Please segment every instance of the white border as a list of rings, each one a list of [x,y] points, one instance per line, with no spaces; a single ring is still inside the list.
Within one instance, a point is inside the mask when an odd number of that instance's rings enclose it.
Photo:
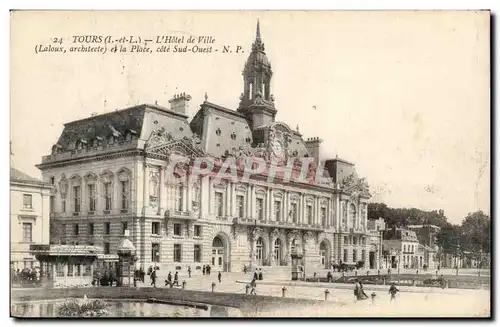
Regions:
[[[479,9],[491,9],[494,14],[500,12],[500,0],[452,1],[429,0],[385,1],[362,0],[326,1],[310,0],[303,2],[290,0],[279,3],[270,1],[254,0],[238,3],[234,1],[222,1],[218,0],[204,1],[181,0],[167,4],[163,1],[123,1],[116,2],[100,0],[76,1],[19,1],[6,0],[1,2],[2,13],[1,17],[2,35],[2,45],[0,49],[3,72],[10,72],[9,57],[10,32],[9,9],[78,9],[107,10],[140,10],[197,9],[210,10],[208,9],[243,10],[257,9],[282,10],[304,9],[313,10],[393,10],[401,9],[412,10],[435,10],[452,9],[456,10]],[[4,210],[3,219],[7,220],[10,215],[7,211],[10,203],[8,184],[9,176],[7,172],[10,161],[7,156],[10,136],[9,73],[5,73],[2,77],[1,97],[3,110],[0,111],[0,133],[4,134],[0,143],[0,152],[5,159],[1,161],[0,178],[1,192]],[[9,278],[8,252],[9,246],[9,235],[8,224],[4,221],[2,232],[3,248],[6,254],[3,258],[4,268],[0,270],[0,280],[6,285]],[[2,291],[2,308],[4,313],[1,317],[4,322],[10,325],[15,322],[9,318],[10,310],[8,306],[10,294]],[[351,324],[357,321],[315,321],[320,323],[335,324]],[[178,325],[187,323],[161,321],[161,324]],[[122,324],[134,324],[138,321],[112,321]],[[365,321],[370,324],[387,324],[387,321],[374,322]],[[493,33],[497,45],[498,39],[497,27]],[[93,325],[104,325],[102,321],[92,322]],[[497,194],[491,204],[499,203]],[[256,321],[252,323],[267,324],[271,322]],[[203,324],[215,324],[220,322],[207,321]],[[429,325],[435,322],[419,322],[414,322]],[[498,101],[496,101],[493,108],[498,108]],[[498,95],[498,83],[494,90]],[[497,210],[492,210],[492,219],[494,214]],[[49,324],[53,321],[48,321],[43,324]],[[497,126],[497,119],[493,126]],[[83,323],[79,321],[70,323]],[[497,54],[494,59],[499,59]],[[498,253],[495,248],[493,253]],[[497,235],[496,229],[493,235]],[[146,321],[150,324],[154,321]],[[192,324],[196,322],[188,322]]]

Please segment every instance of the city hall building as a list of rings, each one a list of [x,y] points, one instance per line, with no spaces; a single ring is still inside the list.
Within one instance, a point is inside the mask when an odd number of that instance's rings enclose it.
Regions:
[[[188,172],[183,179],[170,178],[166,171],[173,154],[191,158],[209,157],[218,162],[242,156],[259,157],[270,163],[313,158],[316,166],[319,162],[321,138],[315,137],[305,140],[298,130],[276,120],[277,110],[271,90],[272,71],[257,24],[257,34],[243,71],[243,88],[238,108],[233,110],[208,102],[207,96],[192,120],[188,121],[186,109],[190,96],[182,93],[170,100],[170,107],[144,104],[67,123],[49,155],[43,157],[40,167],[44,180],[56,184],[51,199],[53,206],[51,243],[101,245],[106,253],[114,254],[127,229],[137,250],[138,263],[146,269],[150,266],[158,266],[162,270],[187,269],[188,265],[194,270],[207,263],[216,270],[241,271],[244,266],[290,268],[292,252],[302,252],[307,272],[329,268],[331,264],[365,262],[365,266],[377,267],[380,255],[380,240],[372,241],[367,226],[367,202],[370,197],[367,184],[357,176],[353,163],[337,158],[326,160],[324,172],[330,183],[267,180],[265,172],[239,182],[206,176],[193,176]]]

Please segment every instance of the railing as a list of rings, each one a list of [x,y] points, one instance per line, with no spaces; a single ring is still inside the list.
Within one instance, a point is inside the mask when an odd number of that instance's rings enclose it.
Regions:
[[[189,219],[193,220],[198,218],[191,212],[187,211],[173,210],[170,209],[166,211],[166,217],[170,218],[183,219]]]
[[[233,218],[233,224],[246,225],[252,225],[268,227],[273,227],[293,229],[311,230],[318,231],[323,231],[326,227],[318,225],[312,225],[297,223],[281,221],[266,221],[249,218],[242,218],[236,217],[238,218]]]

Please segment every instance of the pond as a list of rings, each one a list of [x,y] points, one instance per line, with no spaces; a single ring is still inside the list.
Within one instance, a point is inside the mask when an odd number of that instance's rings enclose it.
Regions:
[[[132,301],[114,300],[106,300],[107,308],[107,314],[103,317],[138,317],[151,318],[170,317],[174,318],[185,317],[238,317],[242,315],[239,309],[220,306],[214,306],[208,305],[207,310],[199,308],[195,308],[179,305],[175,305]],[[44,317],[42,318],[60,317],[58,310],[61,305],[65,303],[65,300],[56,300],[54,301],[18,302],[11,303],[11,316],[23,318],[35,318]]]

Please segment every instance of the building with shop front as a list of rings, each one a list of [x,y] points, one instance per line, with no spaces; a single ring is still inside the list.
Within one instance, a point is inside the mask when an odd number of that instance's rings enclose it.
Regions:
[[[28,175],[15,168],[11,167],[10,174],[10,235],[11,243],[10,260],[11,266],[15,271],[27,268],[34,268],[40,266],[36,259],[30,252],[30,245],[34,243],[43,244],[49,244],[50,216],[49,218],[50,207],[50,195],[52,186]]]
[[[300,132],[275,119],[277,114],[271,87],[272,71],[257,24],[257,34],[243,71],[243,90],[238,108],[233,110],[209,102],[207,96],[192,120],[188,121],[186,108],[191,98],[185,94],[176,95],[170,102],[170,108],[157,105],[144,104],[67,123],[49,155],[44,156],[40,165],[44,180],[55,179],[56,185],[53,242],[64,244],[85,244],[102,246],[105,253],[114,253],[126,230],[130,230],[130,239],[137,249],[138,263],[146,269],[154,265],[164,269],[200,269],[203,264],[210,264],[215,270],[240,271],[246,266],[289,267],[292,252],[303,252],[306,269],[329,268],[331,263],[369,261],[369,247],[367,225],[367,202],[370,198],[366,182],[356,174],[355,165],[338,157],[321,162],[320,138],[311,138],[304,140]],[[204,175],[194,174],[190,164],[176,166],[175,175],[169,168],[175,155],[185,158],[211,158],[216,168],[231,160],[236,160],[242,168],[240,158],[259,158],[266,162],[266,170],[242,180],[218,179],[208,173]],[[293,174],[301,171],[306,158],[312,160],[305,180],[268,179],[269,174],[285,163],[293,163]],[[326,182],[316,182],[315,175],[321,175]]]
[[[419,242],[415,232],[407,229],[394,227],[392,230],[388,230],[383,241],[384,260],[388,268],[409,269],[413,269],[423,267],[423,255],[420,254],[419,249]]]

